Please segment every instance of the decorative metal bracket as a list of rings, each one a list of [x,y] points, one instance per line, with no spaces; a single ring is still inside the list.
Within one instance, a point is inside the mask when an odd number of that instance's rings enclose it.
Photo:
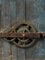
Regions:
[[[32,39],[42,38],[40,37],[44,38],[45,36],[45,32],[23,32],[25,33],[21,32],[11,32],[7,33],[0,33],[0,38],[9,38],[7,37],[12,38],[10,37],[14,38],[18,37],[17,38],[23,37],[22,38],[26,37]]]
[[[21,47],[25,48],[33,45],[38,38],[42,38],[45,37],[45,32],[37,32],[37,28],[36,30],[35,28],[31,23],[30,21],[25,21],[27,22],[22,21],[18,21],[20,22],[15,23],[14,27],[13,25],[12,28],[5,29],[7,30],[2,32],[2,34],[0,31],[0,38],[4,38],[15,45]],[[19,23],[19,24],[18,25],[18,23]]]
[[[43,33],[43,32],[35,32],[35,33],[34,32],[29,32],[29,33],[26,32],[26,33],[22,33],[20,32],[20,33],[14,32],[14,33],[13,32],[10,32],[10,33],[0,33],[0,38],[6,38],[9,39],[9,42],[11,42],[17,45],[17,46],[19,46],[19,47],[28,47],[31,46],[35,42],[35,40],[37,40],[38,38],[44,38],[45,37],[45,32]],[[21,41],[20,39],[24,38],[24,40]],[[15,38],[20,38],[19,40],[17,40]],[[28,41],[28,44],[27,44]],[[12,38],[10,39],[10,38]],[[28,40],[28,39],[30,39]],[[29,40],[31,40],[29,41]],[[26,40],[25,39],[26,39]],[[25,40],[25,41],[24,40]],[[19,41],[19,42],[18,41]],[[22,43],[21,43],[22,42]],[[26,45],[25,45],[26,44]]]

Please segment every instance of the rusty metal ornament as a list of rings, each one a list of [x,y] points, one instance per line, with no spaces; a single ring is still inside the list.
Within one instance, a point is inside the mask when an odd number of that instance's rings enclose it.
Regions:
[[[21,21],[17,21],[8,32],[37,32],[37,31],[33,25],[32,25],[30,21],[25,21],[27,22]],[[6,38],[7,40],[8,41],[19,47],[25,48],[31,46],[35,43],[36,40],[34,39],[30,39],[25,37],[23,38]],[[23,35],[24,37],[24,34]]]

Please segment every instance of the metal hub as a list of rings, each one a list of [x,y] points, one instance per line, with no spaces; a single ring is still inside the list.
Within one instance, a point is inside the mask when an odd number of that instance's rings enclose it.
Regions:
[[[26,37],[23,38],[21,37],[19,38],[7,38],[7,40],[16,45],[20,47],[27,47],[31,46],[35,43],[35,39],[30,39]],[[12,30],[8,31],[11,32],[36,32],[38,30],[35,29],[33,25],[28,22],[24,23],[15,24],[15,26],[13,26]],[[24,33],[23,36],[25,35]]]

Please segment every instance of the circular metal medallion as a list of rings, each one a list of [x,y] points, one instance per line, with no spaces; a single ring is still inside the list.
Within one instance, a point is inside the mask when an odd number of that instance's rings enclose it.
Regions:
[[[37,32],[37,31],[34,26],[30,23],[30,21],[25,22],[19,21],[21,22],[17,22],[12,28],[9,32]],[[35,43],[35,39],[30,39],[25,37],[23,38],[19,37],[21,38],[7,38],[8,41],[20,47],[26,47],[24,48],[31,46]],[[23,33],[23,35],[24,35],[24,34]]]

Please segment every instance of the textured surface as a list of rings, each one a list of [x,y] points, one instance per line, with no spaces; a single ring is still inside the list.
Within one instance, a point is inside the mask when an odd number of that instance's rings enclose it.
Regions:
[[[3,39],[3,41],[0,37],[0,60],[45,60],[45,39],[41,39],[38,41],[36,43],[33,47],[25,49],[21,48],[17,48],[17,47],[10,44],[6,41]],[[15,20],[19,21],[17,20],[21,20],[25,19],[25,0],[0,0],[0,4],[2,7],[0,11],[1,11],[0,15],[3,17],[0,19],[0,29],[5,28],[8,26],[10,26],[10,28],[15,21]],[[32,24],[36,27],[39,32],[45,32],[45,0],[26,0],[26,20],[28,20],[32,21]]]

